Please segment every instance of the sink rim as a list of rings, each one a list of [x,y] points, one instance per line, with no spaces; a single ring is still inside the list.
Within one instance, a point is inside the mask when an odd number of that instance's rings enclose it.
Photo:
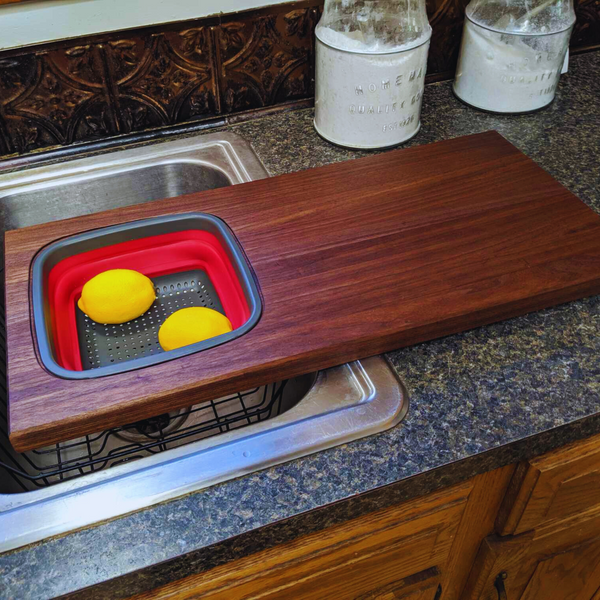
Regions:
[[[409,408],[408,391],[385,356],[375,356],[319,372],[315,384],[303,399],[288,411],[274,418],[176,448],[141,460],[121,465],[43,489],[13,494],[0,494],[0,553],[136,511],[286,462],[387,430],[401,422]],[[350,406],[335,407],[336,396],[327,390],[326,378],[339,376],[342,370],[350,370],[350,376],[364,392],[362,400]]]
[[[0,168],[0,198],[24,191],[33,191],[57,180],[64,180],[75,184],[77,177],[86,180],[102,176],[102,172],[109,174],[160,164],[179,162],[196,164],[221,171],[233,184],[252,181],[269,177],[269,173],[252,148],[251,144],[238,135],[230,132],[222,132],[153,143],[117,150],[113,149],[104,153],[94,156],[72,157],[63,162],[45,162],[24,169],[4,172]],[[205,157],[205,151],[216,147],[223,153],[223,157]]]

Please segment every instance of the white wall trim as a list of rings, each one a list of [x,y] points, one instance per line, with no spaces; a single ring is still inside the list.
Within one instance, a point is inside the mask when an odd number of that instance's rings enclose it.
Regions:
[[[44,0],[4,5],[0,6],[0,50],[8,49],[83,36],[203,17],[278,4],[285,0]]]

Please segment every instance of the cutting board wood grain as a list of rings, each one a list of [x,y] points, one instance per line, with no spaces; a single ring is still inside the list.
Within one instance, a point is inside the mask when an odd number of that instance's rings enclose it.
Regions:
[[[600,217],[497,133],[488,132],[249,183],[8,232],[6,236],[6,283],[10,425],[10,438],[16,450],[22,451],[127,423],[251,387],[410,345],[600,292]],[[202,352],[143,369],[93,380],[62,380],[47,373],[37,360],[29,309],[30,265],[38,250],[57,239],[88,230],[149,217],[195,211],[209,212],[225,220],[238,238],[257,277],[265,306],[259,325],[239,339]]]

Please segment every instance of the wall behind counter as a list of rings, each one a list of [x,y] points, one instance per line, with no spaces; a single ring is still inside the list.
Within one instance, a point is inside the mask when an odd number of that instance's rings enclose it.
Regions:
[[[244,117],[261,110],[309,104],[314,92],[314,30],[322,9],[323,0],[301,0],[248,11],[85,37],[0,52],[0,157],[28,154],[37,151],[189,123],[220,124],[226,119]],[[453,78],[467,0],[428,0],[428,12],[433,31],[428,67],[428,81]],[[600,0],[576,0],[577,22],[571,41],[572,52],[578,52],[600,47]]]

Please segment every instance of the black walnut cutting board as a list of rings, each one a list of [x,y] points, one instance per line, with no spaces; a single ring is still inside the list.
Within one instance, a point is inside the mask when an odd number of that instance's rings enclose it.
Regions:
[[[6,279],[10,439],[19,452],[127,423],[251,387],[402,347],[600,292],[600,217],[497,133],[489,132],[263,180],[8,232],[6,236]],[[54,377],[43,369],[36,357],[29,312],[29,267],[38,250],[56,239],[92,229],[154,216],[195,211],[213,213],[226,221],[240,241],[257,276],[265,307],[259,324],[242,338],[205,351],[147,368],[97,379],[67,380]]]

